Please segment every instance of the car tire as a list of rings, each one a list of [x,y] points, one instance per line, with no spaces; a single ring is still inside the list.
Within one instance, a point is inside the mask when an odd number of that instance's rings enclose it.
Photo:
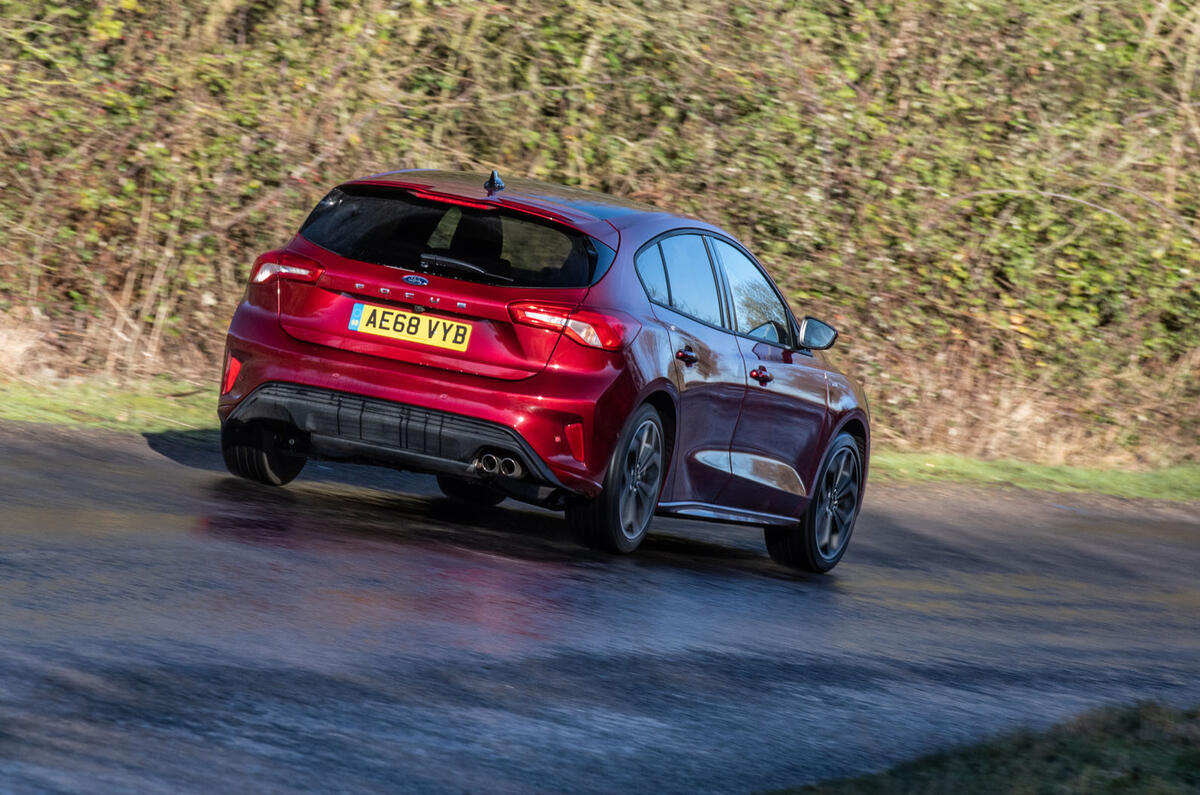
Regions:
[[[580,542],[587,546],[616,553],[634,552],[644,538],[657,506],[665,474],[667,459],[662,421],[655,409],[649,405],[642,405],[633,415],[621,433],[609,463],[600,494],[592,499],[574,499],[566,505],[566,517]]]
[[[305,466],[307,459],[305,455],[293,452],[289,448],[294,442],[294,438],[268,426],[256,423],[245,426],[235,426],[226,422],[221,429],[221,442],[224,461],[231,474],[265,485],[282,486],[294,480]]]
[[[809,507],[798,523],[788,526],[769,526],[764,528],[764,536],[768,552],[772,560],[792,568],[815,573],[825,573],[834,568],[846,551],[861,503],[863,480],[862,453],[855,439],[849,434],[843,433],[838,435],[828,449],[823,465],[815,480]]]
[[[459,501],[483,507],[489,507],[497,505],[505,499],[507,495],[494,487],[485,483],[469,481],[445,475],[437,475],[437,483],[439,488],[446,497]]]

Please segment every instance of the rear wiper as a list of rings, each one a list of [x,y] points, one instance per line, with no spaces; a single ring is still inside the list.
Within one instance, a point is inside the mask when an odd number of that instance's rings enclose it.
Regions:
[[[420,256],[421,263],[427,268],[435,266],[446,269],[464,271],[485,276],[494,279],[509,282],[514,282],[512,278],[493,273],[480,266],[455,258],[442,255],[425,253]]]

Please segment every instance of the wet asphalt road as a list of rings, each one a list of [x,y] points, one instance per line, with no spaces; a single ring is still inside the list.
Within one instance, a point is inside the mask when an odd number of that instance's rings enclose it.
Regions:
[[[288,490],[266,490],[231,480],[220,470],[210,434],[139,436],[0,423],[0,791],[140,791],[753,791],[862,772],[1017,726],[1043,726],[1096,705],[1156,698],[1180,704],[1200,702],[1200,506],[949,487],[872,487],[849,554],[830,577],[795,576],[769,563],[755,529],[658,519],[641,554],[620,560],[579,550],[554,515],[510,503],[489,511],[466,510],[438,497],[429,478],[352,467],[312,467]]]

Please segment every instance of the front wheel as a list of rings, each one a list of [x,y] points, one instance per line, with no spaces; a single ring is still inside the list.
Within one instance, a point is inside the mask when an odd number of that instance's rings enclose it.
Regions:
[[[580,541],[588,546],[627,554],[638,547],[644,538],[656,510],[665,472],[666,455],[662,422],[653,406],[643,405],[630,419],[618,440],[604,480],[602,492],[592,500],[573,500],[566,506],[566,516]]]
[[[765,541],[770,557],[777,562],[793,568],[816,573],[827,573],[838,563],[845,552],[856,521],[862,488],[863,468],[860,450],[853,437],[844,433],[835,438],[826,457],[825,463],[814,482],[813,494],[807,511],[796,525],[764,528]]]

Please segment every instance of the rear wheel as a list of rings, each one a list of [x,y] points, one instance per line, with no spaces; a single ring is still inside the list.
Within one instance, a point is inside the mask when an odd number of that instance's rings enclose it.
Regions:
[[[281,486],[295,479],[306,464],[307,457],[294,451],[296,444],[296,435],[257,422],[242,426],[226,423],[221,428],[222,451],[227,468],[234,475],[266,485]]]
[[[859,447],[852,436],[843,433],[836,437],[829,449],[825,463],[815,481],[813,495],[806,513],[796,525],[764,528],[764,536],[770,557],[777,562],[793,568],[816,573],[826,573],[836,565],[844,554],[854,527],[860,502],[863,468]]]
[[[627,424],[617,443],[604,480],[602,492],[595,498],[588,500],[577,499],[567,504],[566,516],[580,541],[588,546],[620,553],[632,552],[643,540],[656,509],[663,481],[666,459],[662,421],[653,406],[645,405],[636,412]]]
[[[464,502],[487,507],[497,505],[505,499],[506,495],[497,489],[484,483],[478,483],[443,475],[437,475],[437,481],[438,485],[443,494],[452,499]]]

